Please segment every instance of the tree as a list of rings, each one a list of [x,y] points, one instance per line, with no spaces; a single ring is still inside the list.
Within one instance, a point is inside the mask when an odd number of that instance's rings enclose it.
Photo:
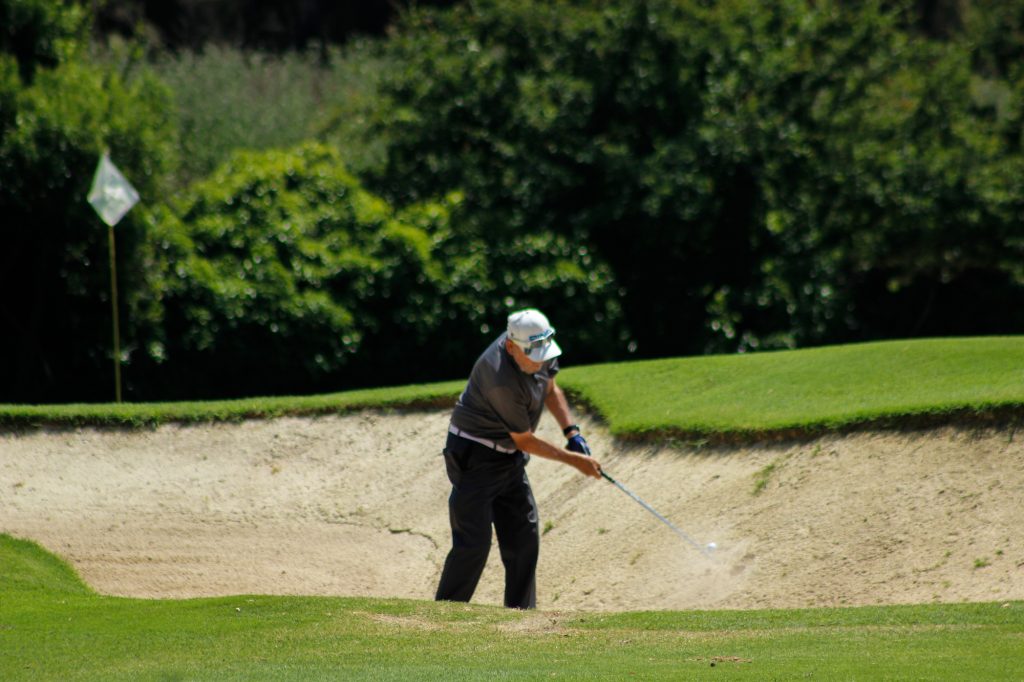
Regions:
[[[328,44],[339,44],[359,34],[382,36],[401,11],[412,3],[407,0],[361,0],[357,2],[331,2],[327,0],[222,0],[212,3],[207,0],[164,0],[160,3],[139,0],[100,3],[97,14],[96,30],[103,35],[117,33],[133,37],[140,29],[156,37],[161,44],[173,50],[185,49],[202,50],[211,45],[229,45],[259,50],[281,51],[319,47],[323,53]],[[450,6],[459,0],[416,0],[417,5]]]
[[[391,48],[405,67],[384,84],[387,104],[379,126],[388,143],[387,166],[372,182],[397,203],[417,201],[457,188],[466,193],[467,233],[488,234],[499,249],[515,235],[550,230],[583,245],[609,264],[624,293],[622,306],[633,342],[616,350],[652,356],[793,346],[920,333],[987,333],[1021,328],[1016,316],[971,321],[960,301],[938,295],[939,284],[973,281],[971,298],[1019,300],[1022,285],[1005,259],[1021,194],[1008,182],[1018,165],[987,118],[973,109],[967,54],[959,43],[937,43],[905,30],[905,17],[882,3],[729,0],[715,3],[662,1],[545,3],[489,0],[450,12],[414,14]]]
[[[81,7],[69,0],[0,0],[0,53],[12,56],[16,62],[20,78],[26,84],[31,84],[37,68],[53,68],[63,61],[79,42],[87,25],[87,15]]]
[[[491,256],[483,243],[455,238],[451,225],[461,199],[456,194],[440,201],[415,204],[396,214],[387,203],[363,189],[332,149],[321,145],[306,145],[292,150],[240,153],[187,193],[180,206],[155,216],[153,228],[160,262],[155,269],[168,273],[160,295],[166,314],[159,363],[149,368],[143,384],[158,395],[195,398],[325,390],[451,378],[463,374],[512,307],[557,303],[557,316],[570,332],[566,346],[595,347],[619,330],[613,296],[578,264],[586,259],[562,238],[532,235],[511,251]],[[606,321],[597,332],[572,323],[597,315]]]
[[[8,31],[4,51],[0,53],[0,213],[3,217],[4,246],[0,251],[0,322],[6,332],[0,336],[0,401],[58,401],[72,399],[110,399],[110,309],[106,233],[85,198],[101,151],[107,150],[149,203],[159,196],[159,181],[172,157],[173,132],[166,89],[143,73],[129,80],[114,72],[82,63],[69,36],[80,21],[80,10],[72,4],[15,2],[0,5],[14,23],[4,25]],[[117,227],[126,355],[136,355],[158,313],[148,296],[150,272],[145,268],[144,209],[136,208]]]

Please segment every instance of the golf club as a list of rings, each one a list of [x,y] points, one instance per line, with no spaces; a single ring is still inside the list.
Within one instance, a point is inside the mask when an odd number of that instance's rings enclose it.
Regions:
[[[711,552],[717,547],[715,543],[710,543],[706,546],[702,546],[687,534],[672,523],[643,500],[607,473],[602,470],[601,475],[629,496],[657,518],[665,524],[692,546],[710,559],[713,558]]]

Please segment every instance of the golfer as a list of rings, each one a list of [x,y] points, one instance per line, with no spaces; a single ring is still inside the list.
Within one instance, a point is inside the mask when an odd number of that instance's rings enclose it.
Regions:
[[[601,478],[601,468],[571,418],[566,397],[555,381],[561,352],[548,319],[535,308],[511,313],[506,330],[476,360],[466,387],[454,408],[444,451],[446,470],[453,487],[448,501],[453,544],[445,563],[435,599],[468,602],[472,597],[486,563],[491,543],[491,525],[495,528],[505,573],[504,606],[523,609],[536,607],[536,569],[539,547],[538,511],[525,468],[531,454],[569,464],[588,476]],[[545,405],[557,421],[568,440],[564,449],[534,435]]]

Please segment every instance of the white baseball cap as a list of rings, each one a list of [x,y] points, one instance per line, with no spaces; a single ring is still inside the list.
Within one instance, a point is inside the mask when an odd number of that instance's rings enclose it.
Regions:
[[[559,356],[562,351],[553,338],[555,330],[550,324],[546,316],[536,309],[526,309],[511,313],[508,318],[507,334],[509,338],[521,348],[530,360],[537,362],[544,362]]]

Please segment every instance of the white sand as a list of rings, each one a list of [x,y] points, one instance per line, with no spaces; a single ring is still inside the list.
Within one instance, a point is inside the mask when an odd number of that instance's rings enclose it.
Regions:
[[[948,428],[916,433],[868,433],[826,437],[810,443],[697,449],[618,445],[600,424],[583,419],[584,432],[605,469],[701,543],[717,542],[717,559],[711,563],[610,483],[583,478],[571,468],[534,457],[528,469],[547,531],[542,538],[538,596],[540,608],[609,610],[786,607],[1024,599],[1024,444],[1010,431]],[[89,584],[103,594],[164,598],[257,593],[431,598],[450,540],[447,517],[448,485],[441,456],[448,412],[392,414],[369,412],[345,416],[131,430],[45,429],[0,434],[0,532],[31,539],[69,560]],[[503,570],[495,547],[474,602],[501,603]],[[540,435],[559,441],[557,425],[545,415]],[[755,495],[757,474],[774,463],[766,487]]]

